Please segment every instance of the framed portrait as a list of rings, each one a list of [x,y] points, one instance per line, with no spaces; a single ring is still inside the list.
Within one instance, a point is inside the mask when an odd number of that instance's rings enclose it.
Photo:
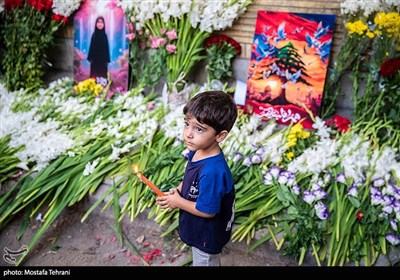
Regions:
[[[128,78],[129,64],[128,60],[129,50],[129,45],[125,37],[126,32],[125,15],[121,7],[117,6],[117,0],[85,0],[76,14],[74,18],[74,77],[75,83],[91,78],[95,78],[96,82],[106,86],[110,81],[110,92],[118,91],[122,92],[128,90]]]
[[[251,112],[261,115],[265,120],[275,118],[278,123],[287,125],[301,121],[305,128],[312,128],[312,122],[309,111],[314,115],[318,115],[321,106],[329,59],[335,20],[336,15],[295,13],[268,11],[258,11],[249,67],[245,103],[245,111]]]

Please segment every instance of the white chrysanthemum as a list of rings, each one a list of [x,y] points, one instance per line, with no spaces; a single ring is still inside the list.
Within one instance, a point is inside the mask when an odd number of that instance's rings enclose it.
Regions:
[[[368,17],[373,14],[378,12],[382,12],[389,11],[395,9],[400,9],[400,4],[398,0],[346,0],[340,4],[341,9],[341,13],[347,15],[354,15],[359,14]]]
[[[64,16],[68,18],[73,12],[79,8],[82,1],[83,0],[53,0],[53,4],[52,7],[53,13]]]

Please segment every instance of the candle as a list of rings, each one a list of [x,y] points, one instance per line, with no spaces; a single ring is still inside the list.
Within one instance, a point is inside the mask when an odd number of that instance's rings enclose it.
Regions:
[[[142,173],[138,172],[137,171],[137,176],[138,176],[140,180],[153,190],[158,196],[164,196],[164,194],[161,190],[145,177]]]

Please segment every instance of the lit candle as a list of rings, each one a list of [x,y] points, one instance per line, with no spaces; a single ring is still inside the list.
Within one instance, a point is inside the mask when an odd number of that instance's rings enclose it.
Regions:
[[[164,193],[141,173],[137,171],[137,166],[135,166],[135,170],[136,174],[140,180],[153,190],[158,196],[164,196]]]
[[[164,194],[161,190],[145,177],[142,173],[138,172],[137,175],[141,181],[147,185],[149,187],[159,196],[164,196]]]

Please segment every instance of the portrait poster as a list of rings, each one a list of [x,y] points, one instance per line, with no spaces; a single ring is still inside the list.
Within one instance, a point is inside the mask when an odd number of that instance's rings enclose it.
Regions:
[[[126,23],[124,11],[117,4],[117,0],[85,0],[74,17],[74,79],[75,83],[91,78],[95,78],[96,82],[106,86],[110,81],[110,92],[120,91],[121,92],[127,91],[128,87],[128,78],[129,64],[128,60],[129,46],[125,36],[126,32]]]
[[[319,114],[328,67],[335,20],[335,14],[311,14],[265,11],[258,11],[249,67],[247,85],[245,105],[245,111],[255,113],[261,116],[266,120],[276,119],[278,123],[287,125],[301,121],[305,128],[312,128],[312,121],[310,115],[307,111],[311,112],[314,116]]]

